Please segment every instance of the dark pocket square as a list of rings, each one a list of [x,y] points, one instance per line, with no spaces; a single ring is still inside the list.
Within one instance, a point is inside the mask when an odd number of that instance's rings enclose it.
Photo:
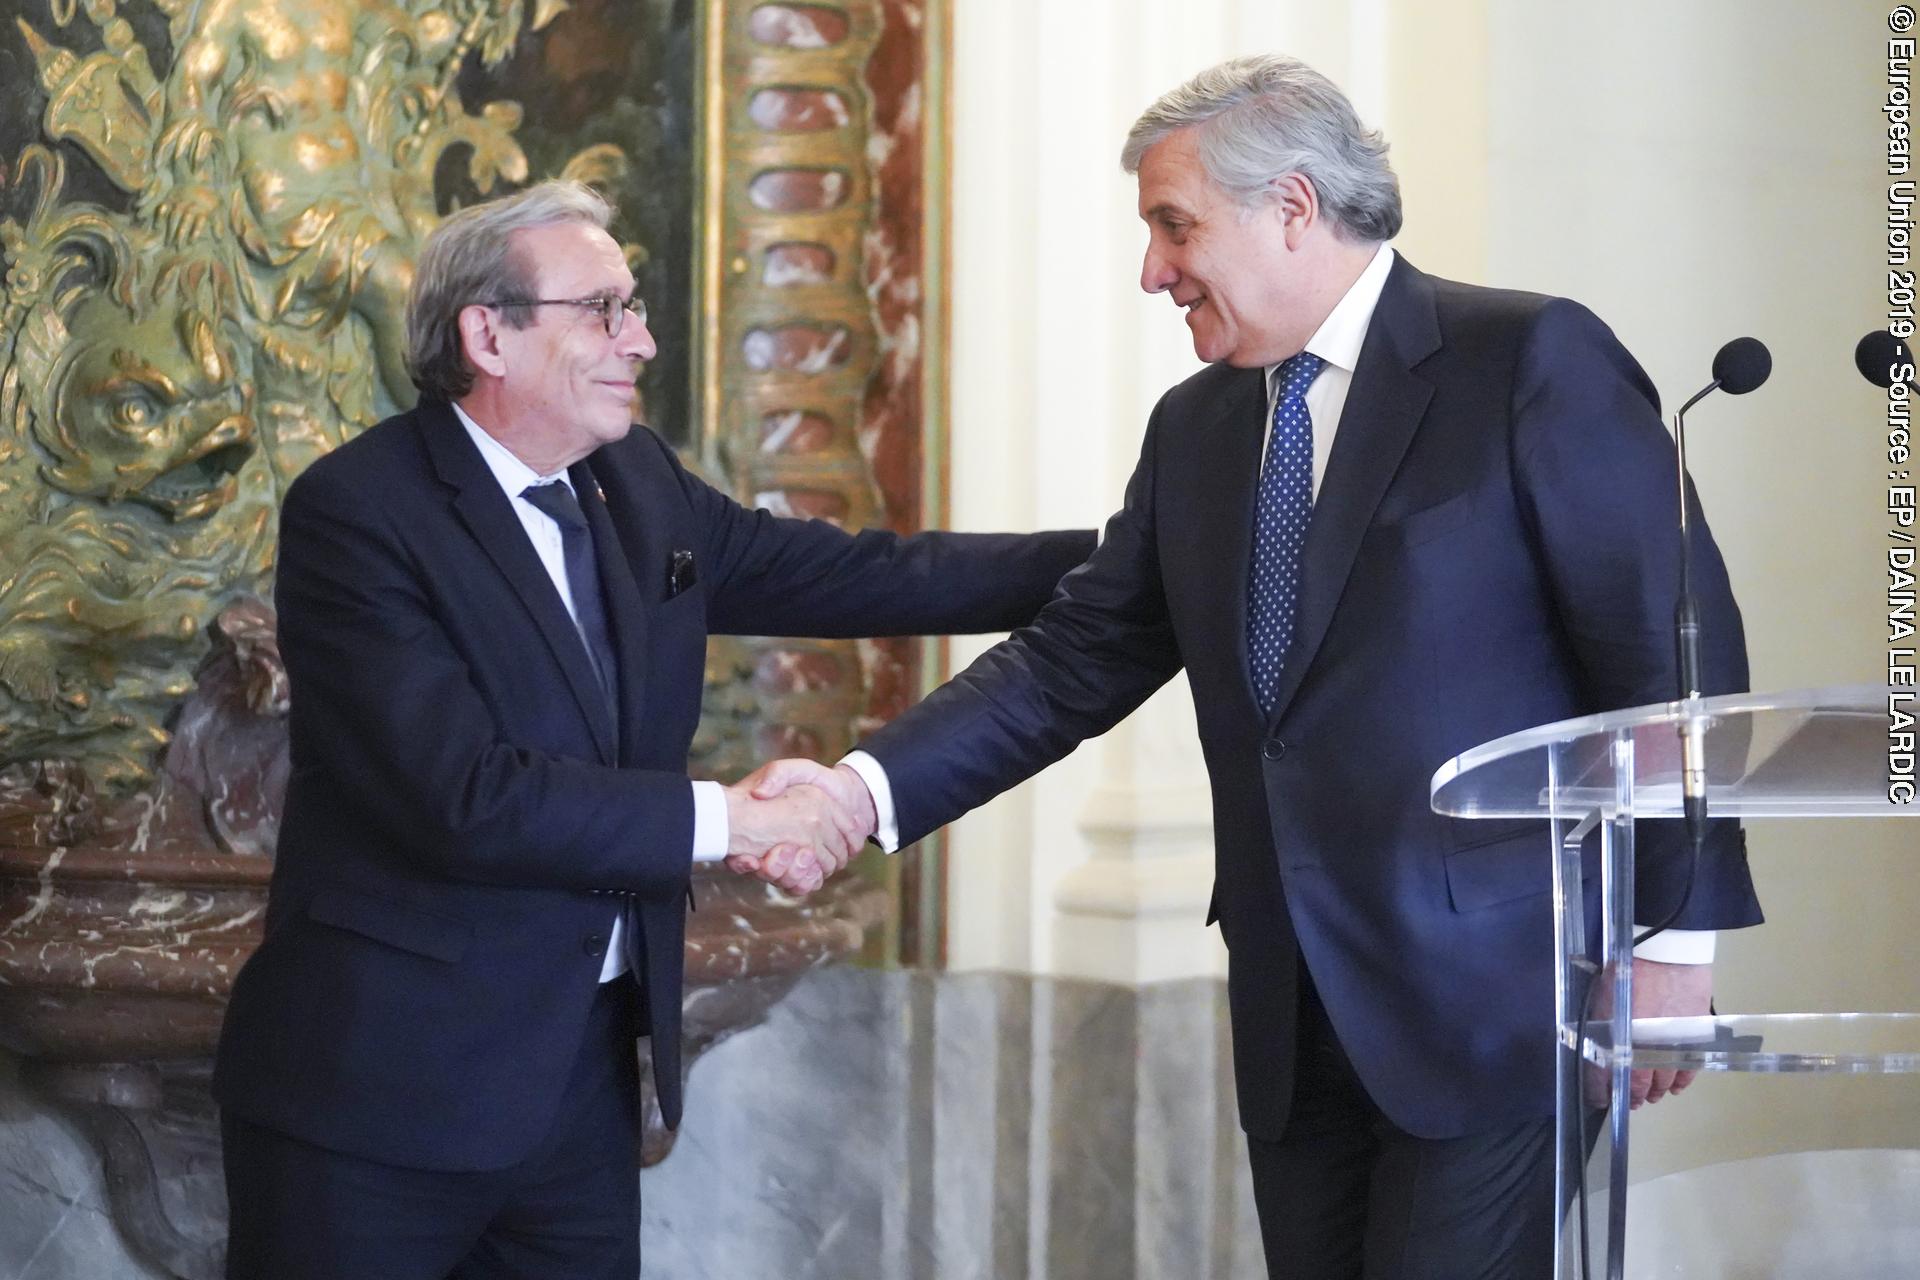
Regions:
[[[671,553],[668,569],[668,576],[666,597],[671,600],[697,583],[697,571],[694,553],[690,550],[676,550]]]

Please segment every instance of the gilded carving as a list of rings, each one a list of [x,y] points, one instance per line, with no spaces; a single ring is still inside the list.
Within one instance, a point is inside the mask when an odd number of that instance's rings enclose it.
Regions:
[[[179,1190],[207,1171],[214,1121],[202,1078],[234,973],[258,940],[286,771],[289,692],[267,607],[279,495],[304,465],[412,398],[400,365],[401,309],[415,247],[449,200],[556,170],[609,186],[659,253],[628,250],[667,329],[645,382],[658,428],[735,497],[781,511],[912,530],[923,522],[921,362],[937,353],[938,307],[922,307],[921,273],[937,271],[919,151],[944,6],[934,0],[785,4],[748,0],[140,0],[33,0],[1,35],[0,66],[26,66],[45,95],[0,153],[0,1049],[27,1057],[36,1081],[99,1134],[116,1223],[149,1262],[188,1280],[220,1274],[217,1173],[201,1202]],[[800,904],[719,871],[702,872],[687,951],[686,1058],[754,1020],[807,968],[899,936],[901,953],[936,956],[937,906],[896,858],[885,865],[910,915],[892,920],[888,893],[849,877]],[[837,754],[858,725],[906,705],[919,681],[913,642],[785,643],[724,637],[709,646],[703,721],[688,767],[697,776],[733,777],[771,754]],[[671,1141],[650,1107],[644,1151],[652,1163]],[[674,329],[697,329],[693,370]],[[5,79],[0,109],[32,87]]]
[[[809,4],[709,0],[705,114],[703,293],[714,302],[702,316],[698,419],[743,502],[858,526],[916,527],[924,517],[920,444],[931,422],[921,386],[941,316],[922,294],[934,225],[918,204],[938,182],[937,168],[922,168],[923,127],[940,111],[939,97],[929,98],[928,49],[938,50],[947,6],[913,0],[855,0]],[[756,736],[762,754],[836,755],[859,733],[917,695],[916,655],[895,641],[841,643],[758,641],[751,643],[763,720]],[[890,859],[868,868],[905,902],[909,918],[890,921],[885,952],[937,959],[937,895],[909,882],[916,864]]]
[[[516,104],[500,100],[468,112],[453,88],[469,56],[491,66],[562,11],[565,0],[157,0],[176,56],[162,77],[114,0],[52,0],[49,31],[16,19],[48,99],[41,129],[50,140],[70,142],[129,198],[125,212],[67,199],[61,153],[35,144],[18,159],[15,182],[37,184],[38,201],[27,220],[0,223],[6,273],[0,337],[0,761],[73,761],[108,795],[151,783],[168,716],[186,694],[205,645],[201,626],[224,599],[265,590],[272,568],[273,514],[282,488],[316,456],[413,399],[404,368],[404,305],[416,243],[436,223],[435,173],[450,149],[464,148],[467,178],[479,191],[528,178]],[[592,181],[618,172],[625,156],[603,144],[576,155],[565,171]],[[80,43],[82,13],[102,47],[82,56],[62,42]]]

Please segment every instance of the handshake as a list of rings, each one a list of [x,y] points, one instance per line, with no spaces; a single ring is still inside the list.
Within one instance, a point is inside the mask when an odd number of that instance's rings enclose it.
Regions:
[[[875,805],[864,781],[849,765],[828,766],[806,759],[783,759],[770,762],[725,790],[729,823],[727,867],[738,874],[757,876],[796,896],[814,891],[850,861],[878,826]]]

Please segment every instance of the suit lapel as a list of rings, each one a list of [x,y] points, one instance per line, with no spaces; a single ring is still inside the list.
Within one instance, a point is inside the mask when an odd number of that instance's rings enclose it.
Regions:
[[[634,565],[646,566],[645,552],[650,539],[636,536],[633,543],[641,558],[632,560],[610,513],[608,498],[590,464],[582,461],[568,472],[591,528],[618,670],[620,717],[618,763],[631,764],[639,759],[647,670],[645,659],[650,610],[648,597],[635,577]]]
[[[1411,370],[1441,345],[1430,280],[1403,259],[1396,260],[1377,304],[1362,347],[1309,526],[1304,550],[1300,601],[1272,720],[1284,713],[1324,639],[1349,576],[1363,536],[1422,419],[1433,392],[1432,386]]]
[[[1259,369],[1234,371],[1223,394],[1216,399],[1217,411],[1192,442],[1191,457],[1205,459],[1208,472],[1205,499],[1199,502],[1198,565],[1212,565],[1219,576],[1217,585],[1202,597],[1225,602],[1213,615],[1217,620],[1216,651],[1234,654],[1235,686],[1247,710],[1257,719],[1260,715],[1250,676],[1247,651],[1247,610],[1251,549],[1267,394],[1264,373]]]
[[[580,635],[524,530],[509,499],[449,406],[430,402],[421,406],[418,421],[424,445],[440,478],[458,490],[451,503],[458,517],[514,590],[541,633],[590,729],[603,763],[612,764],[617,756],[612,727],[607,721],[604,699]]]

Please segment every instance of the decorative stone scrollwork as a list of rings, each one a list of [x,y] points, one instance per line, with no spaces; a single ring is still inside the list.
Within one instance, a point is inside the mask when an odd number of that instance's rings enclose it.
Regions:
[[[699,19],[701,113],[667,103],[657,115],[689,126],[684,142],[625,141],[527,119],[516,99],[466,95],[491,72],[534,68],[527,98],[579,116],[613,94],[621,122],[638,119],[606,54],[628,9],[585,0],[35,0],[9,31],[36,78],[32,130],[0,139],[0,1012],[0,1046],[27,1059],[27,1076],[83,1122],[103,1153],[117,1222],[137,1251],[181,1278],[217,1274],[221,1204],[206,1069],[233,976],[258,941],[286,771],[287,688],[269,606],[279,496],[305,465],[413,398],[400,355],[413,252],[451,199],[552,172],[633,188],[635,155],[680,149],[700,157],[694,319],[697,351],[689,461],[747,502],[854,526],[921,522],[920,82],[929,45],[927,0],[792,4],[705,0]],[[723,639],[709,649],[705,717],[689,766],[696,776],[732,777],[771,754],[840,752],[862,725],[902,707],[918,686],[919,649],[904,642],[820,644]],[[757,883],[702,872],[688,953],[687,1058],[755,1020],[810,966],[872,949],[891,923],[890,890],[851,879],[800,905]],[[650,1109],[649,1160],[671,1144]]]

